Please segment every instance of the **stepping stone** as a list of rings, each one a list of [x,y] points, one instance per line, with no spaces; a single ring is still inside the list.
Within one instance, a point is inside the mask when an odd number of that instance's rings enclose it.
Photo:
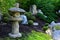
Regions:
[[[53,33],[53,39],[56,40],[60,40],[60,30],[55,30]]]
[[[32,24],[36,26],[40,24],[36,22],[34,22],[34,23]]]

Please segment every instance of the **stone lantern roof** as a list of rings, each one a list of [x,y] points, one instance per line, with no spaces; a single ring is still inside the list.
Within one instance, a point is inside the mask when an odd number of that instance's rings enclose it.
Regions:
[[[10,8],[9,11],[14,12],[23,12],[21,13],[27,12],[23,9],[19,8],[19,3],[17,3],[16,2],[15,7]]]

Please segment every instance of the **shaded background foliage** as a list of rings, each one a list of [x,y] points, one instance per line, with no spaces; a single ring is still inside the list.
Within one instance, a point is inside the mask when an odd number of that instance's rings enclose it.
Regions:
[[[43,12],[56,12],[54,11],[60,9],[59,6],[60,8],[60,0],[0,0],[0,9],[3,13],[7,13],[9,8],[13,6],[14,3],[19,2],[20,3],[20,7],[23,8],[28,11],[29,7],[34,4],[36,4],[38,9],[42,9]]]
[[[15,0],[0,0],[0,9],[3,13],[7,13],[9,8],[12,7],[15,2]]]
[[[60,9],[60,0],[0,0],[0,9],[4,15],[4,16],[8,15],[8,9],[11,7],[13,7],[13,4],[17,2],[21,3],[20,4],[20,7],[26,10],[27,11],[29,11],[31,5],[36,4],[37,5],[37,9],[41,9],[46,16],[48,16],[48,20],[53,21],[54,19],[55,21],[57,17],[56,12],[57,11]]]
[[[8,13],[8,9],[13,6],[16,1],[17,0],[0,0],[0,11],[2,12],[3,16],[3,21],[8,21],[9,14]]]
[[[48,16],[47,21],[48,22],[50,23],[52,21],[56,21],[57,17],[58,17],[56,13],[56,10],[57,12],[60,8],[59,9],[60,5],[60,0],[18,0],[16,1],[20,3],[20,7],[24,8],[26,11],[29,11],[29,7],[34,4],[35,4],[37,5],[37,9],[41,9],[46,16]]]

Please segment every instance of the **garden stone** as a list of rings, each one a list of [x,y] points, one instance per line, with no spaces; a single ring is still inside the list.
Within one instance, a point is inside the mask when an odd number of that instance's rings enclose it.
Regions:
[[[44,15],[45,18],[48,18],[46,17],[48,16]]]
[[[36,15],[37,13],[37,9],[36,5],[32,5],[30,8],[30,13],[31,11],[32,15]]]
[[[60,13],[60,10],[57,11]]]
[[[60,40],[60,30],[55,30],[53,33],[53,39],[56,40]]]
[[[53,20],[49,25],[49,27],[54,27],[56,24]]]
[[[52,36],[53,40],[60,40],[60,30],[56,30],[55,27],[56,25],[60,26],[60,23],[55,23],[53,20],[49,26],[53,28],[51,29],[52,31]],[[54,31],[53,32],[53,30],[54,30]]]
[[[38,9],[37,13],[39,13],[43,14],[44,13],[40,10],[42,9]]]
[[[40,25],[36,22],[34,22],[33,25],[38,26],[36,25]]]
[[[19,3],[16,3],[16,6],[12,8],[9,9],[10,13],[11,11],[10,15],[11,15],[9,19],[12,23],[12,32],[10,33],[9,34],[10,37],[14,38],[18,37],[22,37],[22,35],[19,31],[19,21],[22,21],[22,18],[20,18],[20,12],[24,13],[26,11],[20,8],[19,7]]]
[[[52,33],[51,29],[48,28],[45,32],[46,32],[46,34],[52,35]]]
[[[22,18],[22,23],[20,24],[28,24],[28,21],[26,16],[24,15],[19,16]]]

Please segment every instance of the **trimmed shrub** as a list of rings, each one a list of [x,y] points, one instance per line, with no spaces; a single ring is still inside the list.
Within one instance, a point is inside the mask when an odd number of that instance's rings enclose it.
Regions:
[[[46,21],[46,19],[43,14],[37,13],[37,16],[38,18],[43,20]]]
[[[29,12],[26,12],[25,15],[27,16],[28,20],[30,20],[32,16],[33,15]]]
[[[43,26],[43,31],[46,31],[48,28],[48,26]]]
[[[45,23],[45,26],[48,26],[49,24],[50,23]]]
[[[36,17],[31,14],[33,13],[29,12],[26,12],[25,15],[26,15],[28,20],[32,20],[35,21],[36,19]]]
[[[43,27],[43,31],[46,31],[49,27],[48,28],[49,23],[45,23],[45,25]]]
[[[37,19],[35,18],[37,17],[33,16],[32,15],[31,20],[35,21]]]
[[[33,25],[33,21],[31,20],[29,20],[28,23],[28,25]]]

